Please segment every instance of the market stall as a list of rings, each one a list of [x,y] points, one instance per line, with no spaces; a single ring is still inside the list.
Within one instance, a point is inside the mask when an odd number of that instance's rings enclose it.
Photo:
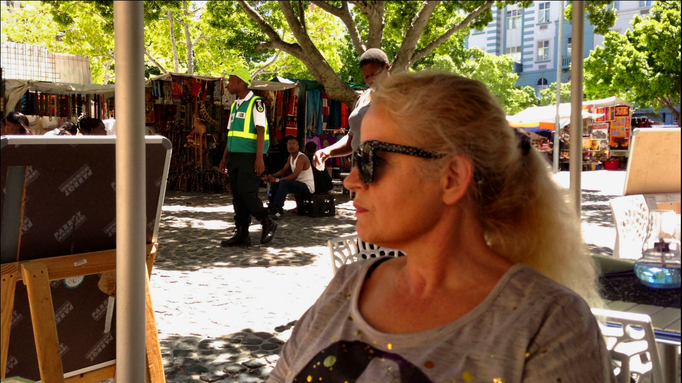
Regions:
[[[589,112],[598,114],[589,131],[584,133],[585,146],[589,146],[592,163],[599,162],[604,168],[612,170],[625,168],[628,156],[629,142],[631,134],[631,121],[632,111],[631,104],[617,97],[582,102],[583,108]]]
[[[115,85],[77,84],[4,79],[2,89],[2,100],[7,102],[3,106],[3,116],[10,112],[15,110],[22,113],[28,117],[31,124],[30,128],[36,134],[41,134],[57,127],[67,120],[75,123],[80,115],[102,119],[113,118],[115,113],[114,91]]]
[[[227,91],[227,78],[184,74],[168,73],[152,78],[146,82],[145,95],[145,123],[152,133],[164,135],[172,142],[173,148],[167,188],[173,190],[208,192],[220,192],[229,190],[228,177],[220,172],[218,167],[222,158],[227,142],[227,125],[229,118],[230,108],[236,97]],[[281,160],[281,151],[278,144],[287,134],[296,136],[298,129],[298,85],[254,80],[250,88],[254,94],[263,98],[265,102],[269,131],[270,149],[265,157],[266,168],[278,168]]]
[[[595,170],[603,168],[616,169],[624,167],[626,162],[631,125],[630,119],[631,113],[631,105],[625,101],[616,97],[599,100],[584,101],[582,105],[583,133],[582,131],[583,165],[584,170]],[[553,142],[557,109],[556,105],[529,108],[513,116],[507,118],[511,127],[517,129],[521,128],[547,137],[555,149],[557,145]],[[561,168],[567,168],[569,160],[571,103],[561,103],[559,107],[560,142],[558,146],[560,151],[559,162]],[[540,146],[540,151],[546,151]]]

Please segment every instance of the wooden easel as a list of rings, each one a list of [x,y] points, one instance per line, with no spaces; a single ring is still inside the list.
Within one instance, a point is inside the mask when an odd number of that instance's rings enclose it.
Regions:
[[[22,280],[27,288],[40,374],[43,383],[63,382],[68,383],[85,383],[98,382],[115,376],[115,364],[65,379],[59,349],[59,342],[49,281],[85,275],[107,272],[116,270],[116,250],[103,251],[11,263],[1,264],[1,336],[0,375],[4,380],[7,361],[16,282]],[[157,244],[149,244],[146,250],[146,267],[147,271],[145,287],[146,295],[146,381],[153,383],[165,383],[165,378],[149,286],[149,279],[156,254]]]

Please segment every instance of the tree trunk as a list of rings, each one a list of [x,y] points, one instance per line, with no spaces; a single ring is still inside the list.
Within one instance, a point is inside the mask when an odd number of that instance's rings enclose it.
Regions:
[[[174,72],[177,73],[179,72],[179,62],[178,58],[176,41],[174,33],[174,23],[173,18],[172,11],[168,10],[167,13],[167,17],[169,21],[170,27],[170,33],[172,49],[174,64]]]
[[[188,66],[187,74],[193,74],[194,70],[194,66],[193,63],[194,59],[193,54],[193,45],[190,34],[189,27],[188,23],[183,23],[185,36],[186,45],[187,53],[187,68]],[[189,17],[188,5],[188,1],[183,1],[184,9],[184,13],[186,17]]]
[[[682,127],[682,121],[680,118],[680,111],[676,110],[673,104],[671,99],[667,97],[660,97],[656,99],[658,102],[670,110],[671,112],[676,118],[678,122],[678,126]]]
[[[110,71],[111,65],[113,60],[110,60],[103,63],[103,64],[105,71],[104,77],[103,84],[107,85],[110,79]]]
[[[239,4],[249,17],[253,19],[269,37],[270,41],[258,44],[255,49],[279,49],[299,59],[310,71],[317,82],[324,86],[329,98],[339,100],[345,103],[349,108],[353,108],[359,96],[350,86],[342,81],[321,54],[308,35],[304,33],[304,29],[289,2],[279,2],[280,6],[290,28],[299,44],[293,44],[284,42],[274,29],[253,9],[247,1],[239,1]]]

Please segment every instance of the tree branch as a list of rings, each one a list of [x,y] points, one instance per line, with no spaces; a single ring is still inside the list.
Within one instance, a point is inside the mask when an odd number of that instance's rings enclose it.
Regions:
[[[175,73],[179,72],[179,61],[177,51],[177,47],[174,32],[174,22],[172,12],[171,10],[167,10],[167,18],[169,22],[170,26],[170,33],[172,49],[173,56],[174,68]]]
[[[340,8],[337,8],[324,1],[317,0],[313,0],[312,3],[329,13],[339,18],[345,25],[350,36],[355,49],[360,56],[365,52],[366,48],[362,42],[359,32],[350,12],[348,1],[344,0]]]
[[[205,38],[203,34],[203,32],[201,32],[199,36],[196,38],[192,44],[193,46],[197,44],[197,42],[203,39],[205,39]]]
[[[263,42],[256,45],[256,49],[272,49],[274,48],[279,49],[298,58],[304,56],[303,50],[301,49],[300,45],[288,43],[282,40],[278,33],[263,19],[261,15],[257,12],[244,0],[240,0],[238,3],[249,17],[257,23],[258,25],[266,34],[270,38],[271,42]]]
[[[145,54],[149,59],[149,60],[157,66],[163,73],[167,73],[167,72],[164,67],[155,60],[150,54],[146,47],[145,48]]]
[[[252,77],[254,77],[260,74],[262,74],[264,73],[264,69],[268,67],[274,63],[279,57],[282,51],[280,50],[278,50],[274,57],[264,65],[257,70],[252,74]]]
[[[437,47],[449,39],[454,33],[468,25],[471,21],[494,4],[494,1],[488,1],[473,11],[464,19],[452,27],[442,35],[435,39],[425,47],[414,54],[411,63],[417,62],[432,52]]]
[[[104,57],[109,58],[113,60],[115,59],[114,56],[113,56],[109,54],[102,54],[98,55],[92,55],[92,57]]]
[[[307,35],[307,28],[305,20],[304,9],[302,2],[302,0],[298,0],[298,5],[300,22],[303,28],[303,30]]]
[[[279,68],[279,69],[271,71],[266,71],[260,72],[260,75],[274,74],[278,73],[284,69],[291,67],[291,65],[290,64],[286,64]]]
[[[412,58],[417,44],[434,10],[438,4],[437,2],[432,2],[424,1],[412,20],[406,32],[405,37],[397,54],[392,66],[392,70],[399,72],[404,71],[411,66],[414,61]]]
[[[384,21],[385,7],[385,2],[383,1],[369,0],[371,1],[354,1],[353,4],[358,7],[367,18],[369,22],[369,27],[367,48],[381,48],[381,42],[383,38],[383,32],[385,25]]]

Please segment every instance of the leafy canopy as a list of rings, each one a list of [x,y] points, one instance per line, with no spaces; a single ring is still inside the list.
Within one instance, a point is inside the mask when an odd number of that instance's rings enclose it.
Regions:
[[[642,17],[636,15],[632,23],[632,28],[623,35],[613,31],[606,34],[603,47],[597,47],[585,61],[585,91],[589,98],[600,98],[616,95],[636,104],[643,108],[650,107],[656,110],[666,107],[672,110],[675,106],[679,107],[682,84],[682,65],[680,57],[681,45],[681,1],[655,1],[649,14]],[[676,112],[679,120],[679,111]]]

